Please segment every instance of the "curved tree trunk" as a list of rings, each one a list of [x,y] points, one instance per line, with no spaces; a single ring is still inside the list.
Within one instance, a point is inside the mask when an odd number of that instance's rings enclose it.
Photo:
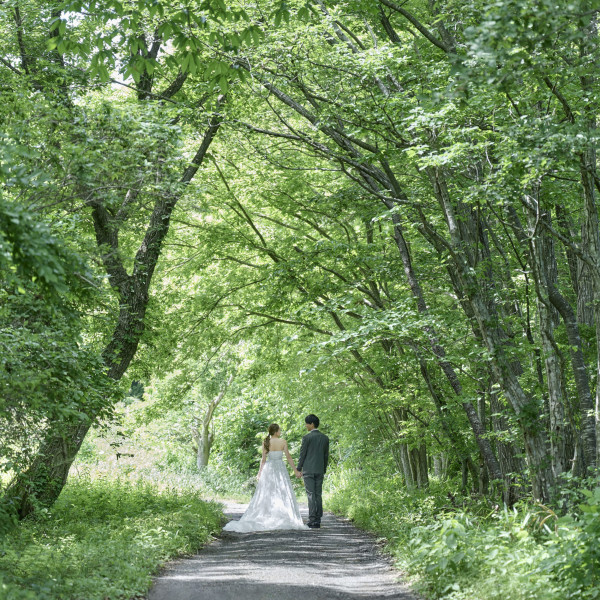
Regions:
[[[427,314],[428,310],[421,287],[414,271],[409,250],[404,237],[400,220],[397,214],[393,213],[392,217],[394,226],[394,238],[401,257],[406,278],[416,303],[418,311],[423,314]],[[473,405],[469,400],[462,400],[461,404],[467,416],[479,448],[491,476],[495,480],[502,480],[502,471],[489,441],[485,435],[485,430]],[[462,385],[452,366],[446,359],[446,354],[438,339],[437,332],[431,327],[427,327],[426,331],[432,351],[437,358],[440,367],[457,396],[462,397]]]
[[[153,274],[161,252],[163,242],[169,230],[171,216],[181,192],[157,199],[142,242],[136,254],[132,275],[128,274],[119,255],[118,239],[119,223],[116,217],[107,211],[100,199],[92,197],[87,203],[91,207],[97,243],[102,252],[102,258],[111,286],[118,292],[120,305],[118,320],[110,341],[102,354],[109,377],[117,381],[123,376],[135,354],[144,329],[144,319],[148,302],[148,292]],[[69,424],[49,425],[36,457],[28,469],[16,476],[9,484],[2,500],[16,510],[19,518],[23,518],[34,511],[38,506],[49,506],[57,499],[67,480],[69,470],[96,415],[91,413],[89,421]],[[178,184],[188,184],[202,163],[208,149],[221,124],[221,115],[215,114],[212,118],[197,152],[191,163],[184,172]]]

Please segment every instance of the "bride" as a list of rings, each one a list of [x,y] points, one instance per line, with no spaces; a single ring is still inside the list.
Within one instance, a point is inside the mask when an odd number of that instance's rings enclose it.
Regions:
[[[227,531],[244,532],[293,529],[309,529],[303,522],[287,469],[282,460],[284,453],[290,466],[297,477],[301,477],[288,450],[287,442],[281,438],[280,426],[273,422],[268,429],[268,434],[263,441],[262,452],[262,458],[258,475],[258,482],[256,490],[246,511],[238,521],[232,520],[223,529]]]

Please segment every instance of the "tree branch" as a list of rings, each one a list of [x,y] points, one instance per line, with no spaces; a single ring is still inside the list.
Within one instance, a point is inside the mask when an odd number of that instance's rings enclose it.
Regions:
[[[1,62],[12,71],[18,75],[23,75],[23,72],[18,69],[11,64],[6,60],[4,58],[0,57],[0,62]]]
[[[439,40],[412,14],[391,0],[380,0],[380,3],[397,12],[403,16],[409,21],[434,45],[442,50],[446,53],[450,53],[451,49],[445,44]]]

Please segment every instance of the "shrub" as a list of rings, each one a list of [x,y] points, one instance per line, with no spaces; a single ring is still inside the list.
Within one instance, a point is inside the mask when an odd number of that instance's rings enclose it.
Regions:
[[[393,554],[399,566],[410,576],[416,588],[430,598],[449,600],[541,600],[595,599],[600,597],[600,487],[592,491],[581,489],[577,492],[587,500],[575,506],[569,514],[560,517],[549,507],[525,502],[511,510],[488,506],[484,499],[457,498],[449,494],[448,485],[433,481],[428,491],[407,492],[401,481],[393,476],[385,478],[365,470],[346,470],[331,476],[328,483],[328,507],[354,520],[356,524],[386,538],[388,551]]]
[[[591,491],[583,489],[582,493],[588,500],[578,506],[580,512],[562,517],[557,520],[555,531],[547,543],[547,553],[541,564],[541,568],[553,572],[561,587],[564,599],[571,598],[591,599],[600,597],[600,548],[598,544],[600,537],[600,486]]]

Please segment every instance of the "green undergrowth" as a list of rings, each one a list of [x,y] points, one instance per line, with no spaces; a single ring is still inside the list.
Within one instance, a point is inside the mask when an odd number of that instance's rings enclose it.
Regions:
[[[93,480],[85,477],[71,479],[53,508],[23,522],[0,540],[0,596],[3,600],[98,599],[129,599],[143,596],[149,587],[152,576],[167,559],[179,555],[193,553],[219,531],[223,512],[218,504],[201,500],[195,490],[175,489],[160,489],[151,483],[140,481],[133,483],[123,479],[106,479]]]
[[[481,500],[454,497],[447,486],[434,482],[426,493],[403,491],[402,483],[391,478],[370,477],[363,472],[346,471],[330,477],[327,503],[329,508],[352,519],[359,527],[372,531],[386,540],[387,548],[416,590],[430,599],[459,600],[556,600],[600,598],[600,488],[579,491],[577,498],[561,516],[549,507],[532,504],[522,504],[512,509],[502,508]]]
[[[132,405],[119,409],[124,412],[121,430],[116,426],[106,428],[101,431],[93,429],[86,437],[75,462],[75,470],[79,473],[92,478],[116,477],[130,481],[132,485],[141,480],[152,484],[159,489],[175,487],[192,491],[202,498],[214,500],[228,499],[243,502],[249,500],[255,488],[256,482],[255,474],[241,473],[220,462],[214,452],[208,466],[201,471],[197,468],[195,454],[190,447],[169,439],[169,428],[162,422],[149,425],[136,425],[133,417],[126,412],[133,410]],[[124,428],[130,433],[128,437],[118,436]],[[168,420],[167,425],[176,426]]]

